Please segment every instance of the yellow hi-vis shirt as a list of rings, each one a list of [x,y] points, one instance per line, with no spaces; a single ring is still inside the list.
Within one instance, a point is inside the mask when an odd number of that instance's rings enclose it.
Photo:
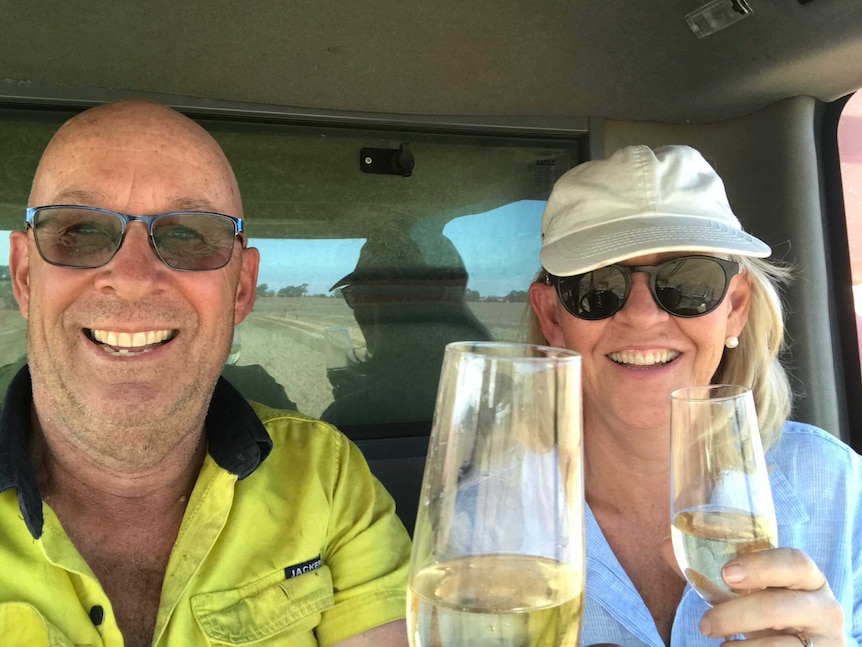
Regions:
[[[309,647],[329,645],[404,616],[409,538],[395,513],[392,498],[370,472],[358,448],[330,425],[298,414],[246,403],[228,383],[219,381],[207,420],[209,450],[190,498],[166,571],[152,646],[183,647],[235,645]],[[26,451],[30,417],[29,375],[18,374],[10,387],[0,417],[0,578],[0,644],[4,647],[120,647],[125,645],[106,594],[48,506],[41,502]]]

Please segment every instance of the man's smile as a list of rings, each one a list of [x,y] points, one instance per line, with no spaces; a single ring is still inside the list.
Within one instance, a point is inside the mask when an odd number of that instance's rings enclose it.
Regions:
[[[85,329],[85,333],[93,341],[101,345],[107,353],[123,355],[146,353],[151,351],[174,338],[178,331],[170,329],[129,332],[120,332],[92,329]]]

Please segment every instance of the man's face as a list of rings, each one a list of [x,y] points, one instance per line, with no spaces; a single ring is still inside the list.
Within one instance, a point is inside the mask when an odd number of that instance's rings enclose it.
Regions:
[[[181,272],[166,267],[150,247],[144,223],[130,223],[122,247],[107,265],[89,270],[61,268],[44,263],[35,248],[32,231],[13,233],[10,262],[16,294],[22,313],[29,321],[29,358],[39,422],[69,429],[74,444],[100,452],[153,458],[168,453],[186,427],[198,425],[230,348],[233,326],[244,318],[253,304],[258,259],[256,250],[242,250],[238,240],[229,264],[220,270]],[[128,214],[147,215],[179,210],[212,211],[240,217],[240,199],[229,167],[210,141],[179,119],[155,119],[136,114],[110,118],[104,123],[74,129],[43,157],[31,195],[30,205],[75,204],[100,207]]]

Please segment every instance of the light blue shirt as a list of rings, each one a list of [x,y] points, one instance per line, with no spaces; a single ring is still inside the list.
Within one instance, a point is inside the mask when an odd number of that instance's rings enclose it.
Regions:
[[[844,609],[847,640],[849,647],[862,647],[862,458],[839,440],[820,429],[800,423],[790,422],[785,425],[781,439],[767,454],[778,526],[779,545],[797,548],[808,554],[825,574],[833,593]],[[581,643],[585,647],[595,643],[611,642],[626,647],[665,647],[650,612],[609,546],[591,510],[586,509],[587,565],[587,593]],[[722,640],[709,640],[698,631],[698,623],[708,607],[693,589],[687,585],[675,617],[670,647],[711,647],[720,645]]]

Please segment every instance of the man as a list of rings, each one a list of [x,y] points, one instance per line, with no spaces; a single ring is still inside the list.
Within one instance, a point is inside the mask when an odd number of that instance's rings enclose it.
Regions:
[[[483,341],[493,338],[486,326],[478,320],[464,298],[469,278],[462,257],[448,238],[426,236],[422,250],[408,234],[386,231],[387,235],[369,238],[362,246],[355,269],[335,283],[329,290],[341,289],[341,295],[351,309],[366,342],[365,357],[360,361],[349,359],[347,369],[330,375],[335,400],[320,414],[322,419],[342,428],[348,425],[362,425],[379,432],[379,423],[431,420],[445,347],[448,342],[464,340]],[[361,432],[354,429],[350,436],[356,440]]]
[[[0,640],[3,645],[193,646],[214,644],[379,646],[405,645],[404,594],[409,543],[388,495],[371,476],[357,449],[332,427],[298,414],[249,405],[227,382],[217,379],[229,352],[233,328],[253,309],[259,252],[245,246],[240,195],[232,170],[218,145],[199,125],[166,107],[134,100],[93,108],[65,123],[50,142],[37,169],[29,201],[26,230],[12,233],[10,259],[14,294],[28,325],[29,364],[11,382],[0,416]]]

